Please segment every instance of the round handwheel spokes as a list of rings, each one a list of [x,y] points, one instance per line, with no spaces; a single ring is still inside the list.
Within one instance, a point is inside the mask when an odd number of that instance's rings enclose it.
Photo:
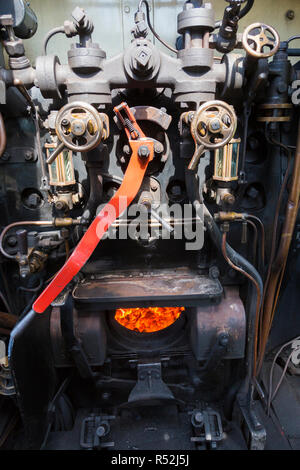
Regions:
[[[261,23],[255,23],[248,26],[244,32],[242,42],[244,48],[249,55],[256,58],[267,58],[273,56],[278,50],[280,43],[280,39],[278,34],[276,30],[272,27],[268,25]],[[265,48],[268,48],[268,51],[264,51]]]
[[[196,144],[203,146],[208,149],[214,149],[219,148],[227,144],[233,137],[235,133],[237,124],[237,119],[234,111],[232,107],[226,103],[221,101],[211,101],[201,106],[195,114],[191,124],[191,132]]]
[[[77,152],[85,152],[94,148],[100,143],[103,135],[103,123],[98,112],[92,105],[81,102],[76,102],[72,103],[69,103],[60,110],[56,118],[56,132],[59,139],[67,148]]]

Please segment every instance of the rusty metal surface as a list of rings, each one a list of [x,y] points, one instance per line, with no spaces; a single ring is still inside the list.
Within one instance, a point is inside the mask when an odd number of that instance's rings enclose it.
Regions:
[[[219,298],[222,293],[222,287],[218,280],[209,278],[208,276],[200,276],[196,272],[186,268],[179,268],[177,269],[167,269],[152,271],[120,271],[117,273],[107,273],[102,275],[98,275],[93,279],[87,279],[77,285],[73,292],[73,298],[77,301],[89,303],[94,302],[101,304],[101,308],[127,307],[142,306],[146,304],[150,306],[193,306],[198,304],[200,300],[215,298]]]
[[[218,335],[226,332],[229,336],[229,343],[226,358],[228,359],[244,357],[245,351],[245,344],[246,322],[245,310],[242,302],[239,296],[239,290],[235,287],[224,287],[224,296],[219,304],[212,304],[205,306],[199,306],[195,314],[191,313],[190,318],[190,339],[192,348],[197,360],[201,360],[205,359],[216,342]]]
[[[162,129],[167,130],[170,125],[172,120],[172,116],[163,111],[152,106],[137,106],[129,108],[137,122],[138,121],[150,121],[160,126]],[[121,129],[123,128],[118,121],[116,115],[113,119],[117,126]]]
[[[148,120],[153,122],[161,126],[165,130],[167,130],[172,120],[172,116],[169,115],[163,111],[151,106],[136,106],[130,108],[137,121],[144,120]]]

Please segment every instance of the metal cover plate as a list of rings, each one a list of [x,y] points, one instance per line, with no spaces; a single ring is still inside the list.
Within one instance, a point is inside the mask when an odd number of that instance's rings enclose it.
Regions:
[[[99,303],[107,308],[120,307],[128,307],[141,306],[142,303],[147,303],[148,306],[196,306],[201,300],[219,298],[222,294],[223,290],[219,281],[199,274],[187,268],[179,268],[177,269],[169,269],[145,271],[120,271],[117,273],[107,273],[104,275],[98,275],[91,279],[86,279],[77,285],[73,291],[73,297],[75,301],[86,302]]]

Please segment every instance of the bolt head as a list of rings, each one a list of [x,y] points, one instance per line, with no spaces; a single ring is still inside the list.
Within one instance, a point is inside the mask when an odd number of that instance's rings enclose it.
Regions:
[[[34,155],[32,151],[29,150],[25,152],[25,160],[28,161],[32,161],[34,159]]]
[[[3,161],[8,161],[11,157],[9,153],[5,151],[2,156],[3,157],[1,157]]]
[[[229,339],[228,334],[224,333],[222,334],[220,334],[219,339],[219,344],[222,346],[227,346],[229,341]]]
[[[181,187],[178,185],[174,185],[173,187],[172,185],[171,192],[173,196],[180,196],[182,192]]]
[[[139,147],[138,152],[138,156],[142,159],[146,159],[150,156],[150,152],[149,148],[145,145],[143,145]]]
[[[131,149],[129,145],[125,144],[123,147],[123,151],[126,155],[130,155],[131,153]]]
[[[71,127],[71,131],[74,135],[78,136],[82,136],[85,133],[86,129],[85,123],[81,120],[80,119],[76,119],[72,122]]]
[[[40,205],[41,201],[41,197],[37,193],[33,193],[29,195],[26,202],[29,207],[32,208],[36,208]]]
[[[223,197],[222,200],[225,204],[232,205],[235,203],[235,199],[234,195],[230,193],[226,193]]]
[[[218,119],[212,119],[210,123],[210,127],[211,131],[216,132],[218,132],[221,128],[220,120]]]
[[[55,208],[60,211],[61,210],[65,209],[66,207],[66,203],[63,201],[57,201],[55,204]]]
[[[104,436],[106,432],[105,427],[101,425],[101,426],[98,427],[96,431],[96,433],[98,437],[102,437]]]
[[[194,419],[197,424],[199,424],[203,422],[203,414],[200,412],[196,412],[194,416]]]
[[[246,193],[248,197],[252,199],[256,199],[258,197],[259,193],[259,191],[254,187],[252,186],[247,189],[247,193]]]
[[[162,153],[164,149],[164,147],[162,143],[160,142],[156,142],[154,148],[155,153]]]
[[[289,10],[286,12],[286,16],[289,20],[293,20],[295,17],[295,11],[293,10]]]
[[[17,238],[14,236],[10,236],[7,241],[7,244],[11,247],[15,247],[17,244]]]

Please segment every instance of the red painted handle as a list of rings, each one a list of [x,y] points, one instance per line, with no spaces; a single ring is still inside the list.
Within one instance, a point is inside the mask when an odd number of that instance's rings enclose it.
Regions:
[[[41,294],[33,305],[33,310],[37,313],[43,313],[85,264],[92,254],[101,239],[112,223],[121,215],[134,199],[138,192],[142,183],[148,164],[153,158],[153,141],[143,138],[137,141],[131,140],[130,145],[132,149],[132,153],[122,184],[109,203],[105,206],[94,220],[70,257],[51,282]],[[142,161],[138,155],[138,148],[142,145],[147,145],[150,151],[150,155],[146,161]]]

